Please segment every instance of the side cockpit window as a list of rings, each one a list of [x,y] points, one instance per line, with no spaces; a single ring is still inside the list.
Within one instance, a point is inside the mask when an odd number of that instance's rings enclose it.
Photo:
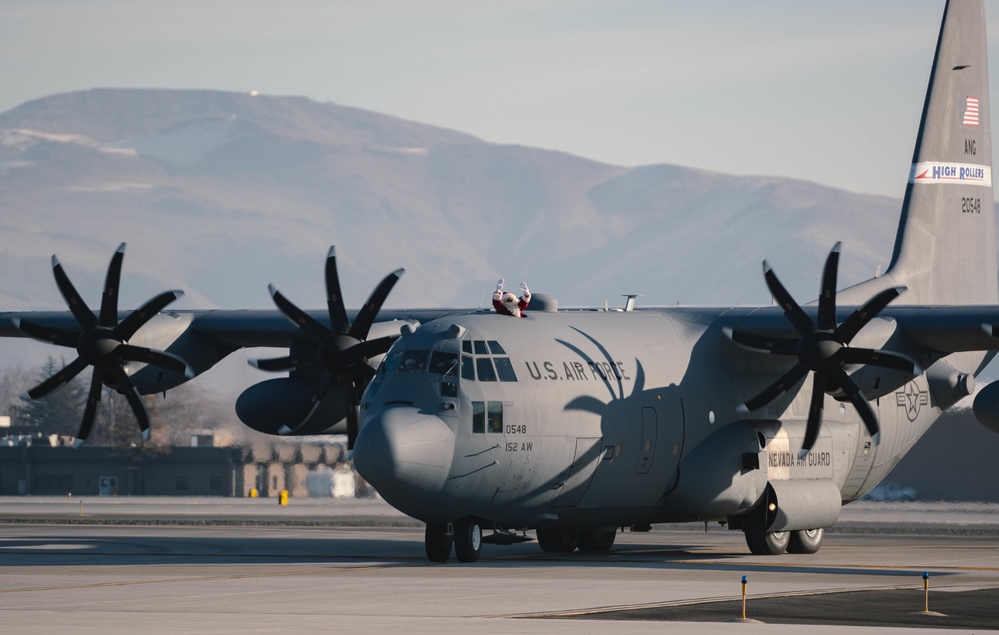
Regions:
[[[503,425],[504,417],[503,413],[504,409],[504,405],[502,401],[490,401],[486,402],[478,401],[472,401],[472,432],[477,434],[484,433],[502,433],[504,429]]]

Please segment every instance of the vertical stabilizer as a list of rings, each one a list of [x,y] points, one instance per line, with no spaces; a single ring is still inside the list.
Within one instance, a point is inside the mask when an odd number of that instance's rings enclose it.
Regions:
[[[924,106],[891,263],[885,275],[909,288],[899,302],[906,304],[995,304],[999,299],[999,285],[997,281],[995,219],[992,186],[992,151],[989,106],[987,48],[983,0],[949,0],[946,6]]]

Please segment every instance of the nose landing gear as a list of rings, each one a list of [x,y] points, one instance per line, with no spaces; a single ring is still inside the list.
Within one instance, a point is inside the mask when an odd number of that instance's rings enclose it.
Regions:
[[[425,546],[428,559],[434,562],[446,562],[450,557],[453,546],[455,554],[460,562],[474,562],[479,559],[483,539],[481,525],[475,519],[466,518],[450,523],[428,523],[425,532]]]

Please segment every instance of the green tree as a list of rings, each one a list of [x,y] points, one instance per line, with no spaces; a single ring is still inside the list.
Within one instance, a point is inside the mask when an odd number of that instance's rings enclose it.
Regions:
[[[81,421],[86,399],[86,389],[80,376],[76,376],[72,381],[42,398],[23,401],[14,413],[16,431],[25,434],[55,434],[71,436],[76,434]],[[58,372],[65,364],[64,360],[57,360],[50,356],[40,371],[38,378],[39,383]]]

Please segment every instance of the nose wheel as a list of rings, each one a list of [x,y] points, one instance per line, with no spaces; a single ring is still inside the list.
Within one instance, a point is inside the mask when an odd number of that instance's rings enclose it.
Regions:
[[[434,562],[446,562],[450,557],[453,548],[457,557],[460,562],[476,562],[480,556],[482,543],[482,533],[481,526],[475,519],[466,518],[450,523],[428,523],[425,532],[425,546],[428,559]]]
[[[440,523],[431,523],[426,525],[425,538],[425,546],[428,559],[433,562],[446,562],[450,557],[455,538],[453,529],[450,524]]]
[[[477,561],[481,552],[482,538],[482,532],[480,524],[476,520],[469,518],[464,518],[454,523],[454,543],[456,556],[460,562],[473,562]]]

